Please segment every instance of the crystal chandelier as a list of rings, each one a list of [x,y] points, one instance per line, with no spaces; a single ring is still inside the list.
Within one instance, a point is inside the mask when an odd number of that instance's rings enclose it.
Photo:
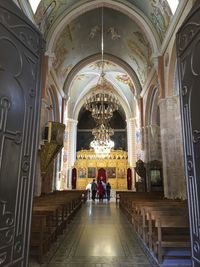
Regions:
[[[100,142],[96,140],[93,140],[90,145],[95,151],[95,153],[102,157],[105,156],[107,156],[110,152],[110,150],[114,147],[114,143],[111,139],[104,142],[100,141]]]
[[[113,115],[114,111],[118,110],[119,106],[119,102],[117,97],[113,95],[113,94],[105,78],[104,67],[104,60],[103,56],[104,52],[103,23],[103,6],[102,9],[102,31],[101,54],[101,73],[96,86],[91,96],[86,100],[85,105],[86,110],[89,110],[97,125],[92,131],[93,137],[94,135],[94,140],[89,145],[94,149],[96,154],[100,157],[104,157],[110,153],[110,150],[114,148],[114,142],[109,138],[114,134],[114,130],[110,127],[109,122]]]

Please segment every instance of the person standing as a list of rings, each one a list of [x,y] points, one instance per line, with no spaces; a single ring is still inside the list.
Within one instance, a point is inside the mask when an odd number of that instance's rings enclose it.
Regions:
[[[106,199],[106,184],[103,180],[101,181],[104,189],[104,194],[103,199],[105,197]]]
[[[93,201],[95,201],[97,189],[97,185],[95,181],[95,179],[93,179],[93,182],[91,184],[92,198]]]
[[[98,186],[97,190],[98,188],[99,202],[102,201],[103,203],[104,189],[103,185],[101,181],[99,181]]]
[[[88,199],[90,200],[91,194],[91,183],[89,183],[86,187]]]
[[[110,201],[110,198],[111,186],[109,182],[106,184],[106,190],[107,200]]]

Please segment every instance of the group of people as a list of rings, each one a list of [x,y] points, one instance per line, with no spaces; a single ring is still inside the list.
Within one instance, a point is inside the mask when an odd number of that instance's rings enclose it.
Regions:
[[[92,199],[94,202],[96,198],[96,194],[98,196],[99,200],[99,201],[103,201],[103,200],[105,196],[109,202],[110,200],[110,198],[111,186],[109,182],[107,183],[106,184],[103,180],[99,180],[97,184],[94,178],[93,181],[90,185],[90,189],[89,187],[85,188],[90,191],[91,191],[92,195]]]

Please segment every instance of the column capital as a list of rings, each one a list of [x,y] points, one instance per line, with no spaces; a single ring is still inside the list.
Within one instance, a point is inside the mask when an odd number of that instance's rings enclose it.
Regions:
[[[128,123],[132,123],[136,120],[138,119],[135,117],[131,117],[133,118],[129,118],[125,121]]]
[[[46,57],[48,57],[48,66],[49,70],[52,68],[54,60],[55,60],[55,53],[49,52],[51,51],[46,51],[45,54]]]
[[[152,54],[151,59],[153,62],[153,64],[158,74],[159,61],[159,57],[163,55],[162,54],[158,52],[159,53],[156,53]]]
[[[66,123],[68,123],[69,122],[74,124],[77,125],[78,121],[74,119],[70,118],[66,118]]]

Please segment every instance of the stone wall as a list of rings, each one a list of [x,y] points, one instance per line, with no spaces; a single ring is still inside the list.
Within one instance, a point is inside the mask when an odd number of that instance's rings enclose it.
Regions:
[[[178,198],[186,199],[186,187],[184,169],[183,148],[182,139],[180,111],[179,96],[172,96],[174,97],[169,97],[165,99],[161,100],[159,106],[160,106],[161,130],[161,139],[162,151],[163,167],[164,191],[165,197],[173,199]]]

